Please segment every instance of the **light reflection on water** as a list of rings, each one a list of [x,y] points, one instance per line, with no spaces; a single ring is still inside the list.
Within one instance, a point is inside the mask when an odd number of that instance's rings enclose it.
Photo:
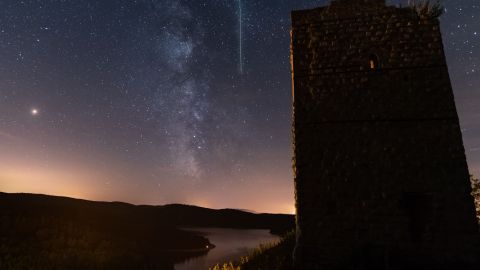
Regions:
[[[207,237],[212,244],[216,245],[215,249],[210,250],[206,256],[194,258],[186,262],[175,265],[175,270],[207,270],[217,263],[221,263],[229,261],[235,261],[248,254],[252,250],[262,244],[278,241],[280,237],[270,234],[269,230],[250,230],[234,229],[212,228],[190,228],[185,230],[198,232]]]

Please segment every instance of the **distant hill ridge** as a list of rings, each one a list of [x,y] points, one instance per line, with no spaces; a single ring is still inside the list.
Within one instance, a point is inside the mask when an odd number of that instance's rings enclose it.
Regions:
[[[283,214],[258,214],[236,209],[221,209],[217,210],[197,206],[180,204],[171,204],[159,206],[143,205],[137,205],[121,202],[105,202],[39,194],[19,193],[6,193],[0,192],[0,210],[2,215],[20,215],[50,217],[59,217],[73,221],[89,219],[93,222],[106,219],[128,222],[149,222],[161,227],[210,227],[256,229],[268,229],[275,233],[281,233],[291,230],[294,226],[294,216]]]

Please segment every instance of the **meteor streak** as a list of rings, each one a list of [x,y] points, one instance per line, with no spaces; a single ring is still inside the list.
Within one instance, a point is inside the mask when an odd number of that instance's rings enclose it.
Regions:
[[[242,76],[243,74],[243,18],[242,1],[240,0],[238,0],[238,4],[239,24],[239,71]]]

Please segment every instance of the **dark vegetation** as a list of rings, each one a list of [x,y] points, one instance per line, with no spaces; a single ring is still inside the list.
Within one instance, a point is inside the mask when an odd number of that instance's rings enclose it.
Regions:
[[[209,270],[288,270],[293,269],[293,264],[292,257],[295,244],[295,232],[289,232],[277,243],[266,245],[262,245],[247,256],[242,258],[237,262],[230,262],[221,264],[218,264]]]
[[[204,237],[178,228],[185,227],[221,227],[261,229],[269,229],[279,233],[293,227],[293,217],[288,215],[253,214],[236,210],[215,210],[183,205],[149,206],[136,206],[124,203],[95,202],[68,198],[42,195],[0,193],[0,269],[164,269],[173,269],[173,265],[186,259],[204,254],[209,250],[205,247],[212,244]]]
[[[441,5],[439,0],[409,0],[409,6],[422,18],[436,18],[442,15],[444,10],[443,6]]]
[[[472,188],[472,196],[473,196],[475,201],[475,205],[477,217],[477,218],[480,222],[480,180],[472,175],[471,174],[470,180],[471,178]]]

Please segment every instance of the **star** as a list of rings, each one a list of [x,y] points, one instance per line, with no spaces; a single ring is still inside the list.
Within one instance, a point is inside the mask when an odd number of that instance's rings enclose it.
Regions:
[[[0,173],[13,170],[6,165],[13,163],[19,171],[32,167],[38,168],[50,180],[40,183],[28,178],[28,187],[40,191],[71,190],[71,186],[78,186],[87,197],[105,187],[101,200],[132,198],[137,202],[150,201],[157,204],[181,202],[194,203],[191,198],[200,195],[216,198],[215,207],[253,208],[258,211],[292,212],[286,205],[294,206],[291,172],[291,119],[290,10],[308,9],[326,5],[329,0],[268,1],[254,0],[208,1],[183,1],[171,0],[137,1],[126,0],[108,1],[96,0],[74,1],[12,1],[1,1],[5,21],[0,27],[0,46],[2,53],[0,64]],[[480,90],[480,44],[480,9],[479,0],[443,1],[448,12],[441,16],[444,46],[463,130],[463,135],[472,173],[480,176],[480,120]],[[217,195],[228,181],[229,188],[248,200],[236,200]],[[52,178],[52,174],[71,174],[73,167],[77,172],[70,182]],[[274,179],[277,196],[263,196],[264,190],[272,190],[271,185],[261,179]],[[158,198],[154,188],[158,181],[167,197]],[[30,142],[24,145],[19,139],[3,143],[3,138],[15,138],[12,134]],[[388,0],[393,5],[407,4],[408,0]],[[11,179],[0,183],[10,186],[20,186]],[[26,159],[33,151],[38,158]],[[108,180],[118,178],[121,184]],[[49,164],[56,164],[60,168],[51,168]],[[237,170],[237,164],[241,165],[241,174]]]

